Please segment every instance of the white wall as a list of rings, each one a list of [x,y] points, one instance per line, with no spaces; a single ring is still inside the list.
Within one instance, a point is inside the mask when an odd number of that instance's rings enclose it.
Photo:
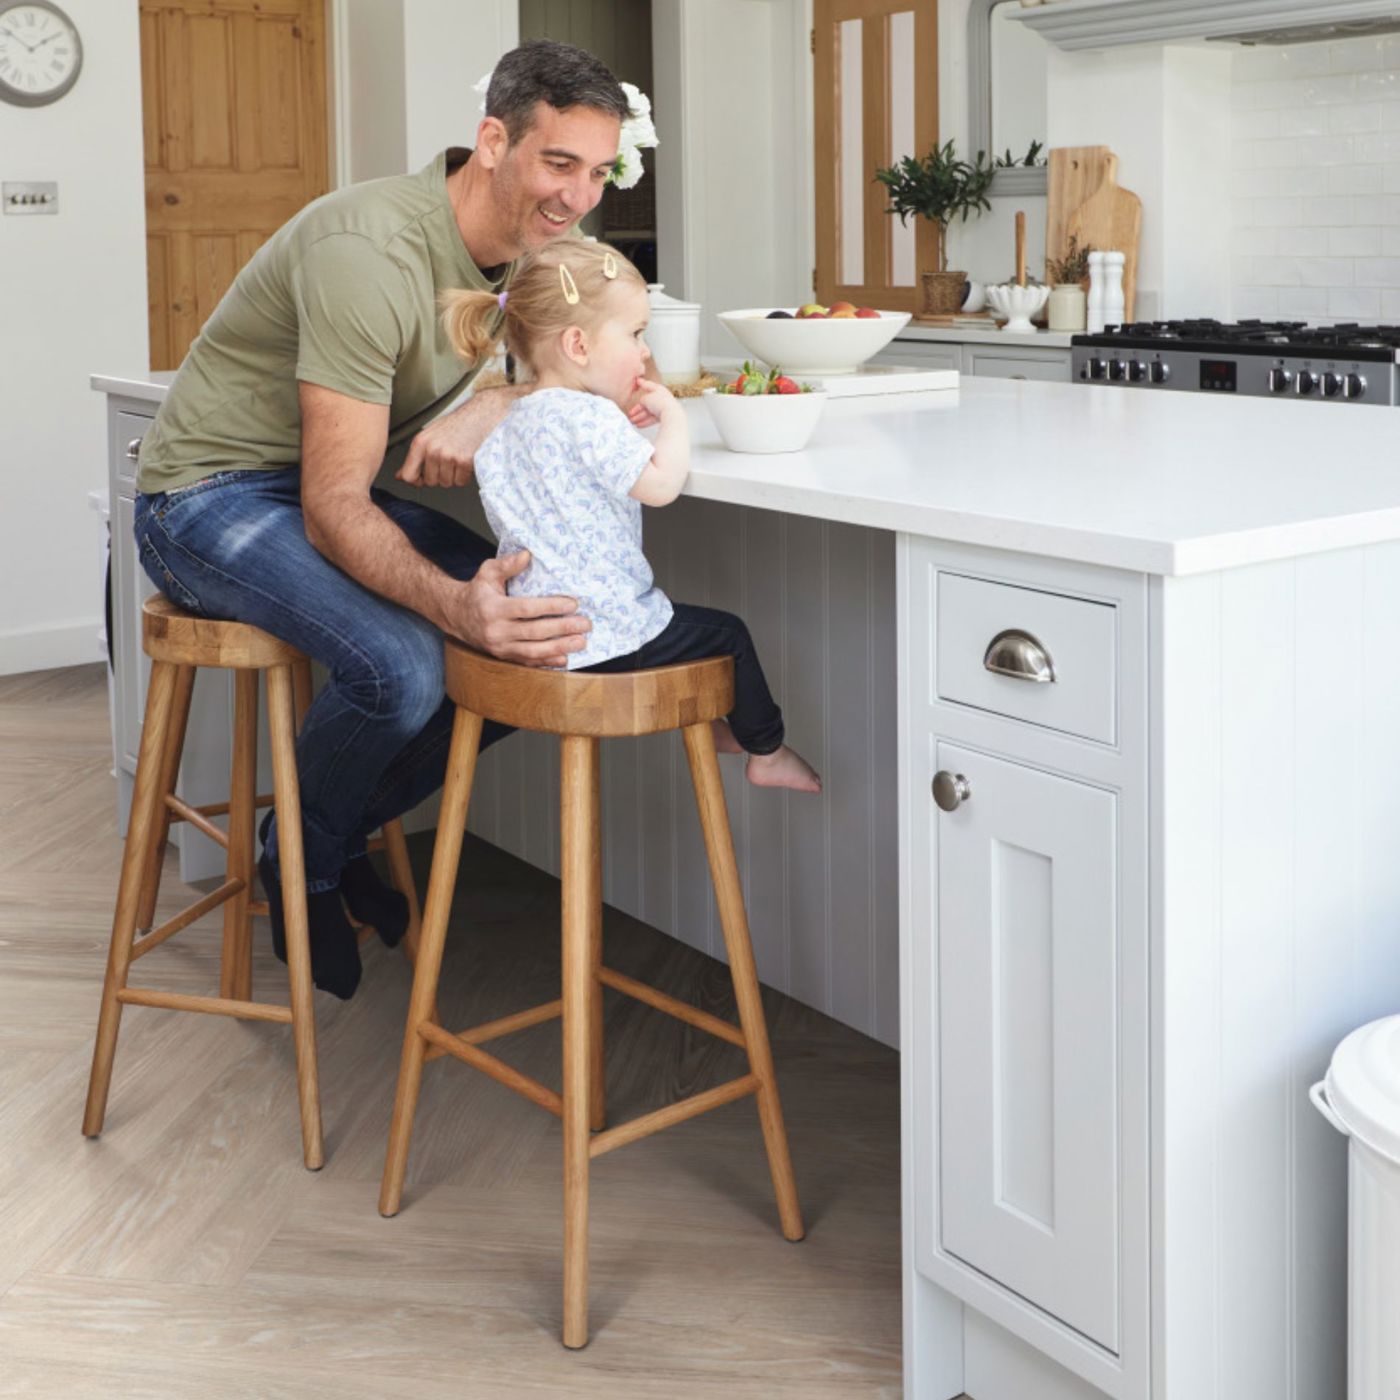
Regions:
[[[60,211],[54,216],[0,216],[0,396],[4,426],[4,506],[0,513],[0,674],[93,661],[103,601],[96,587],[99,522],[86,503],[86,493],[106,484],[104,405],[86,386],[90,370],[144,373],[148,362],[138,7],[104,0],[64,0],[84,44],[84,68],[72,92],[52,105],[33,109],[0,104],[0,174],[6,180],[56,180]]]
[[[1238,315],[1314,321],[1400,322],[1400,42],[1399,37],[1240,50],[1234,65],[1233,221],[1235,310]]]
[[[402,0],[374,0],[373,4],[353,0],[333,6],[334,76],[329,88],[338,132],[343,134],[344,144],[338,155],[336,181],[337,186],[400,173],[407,169],[405,26]]]

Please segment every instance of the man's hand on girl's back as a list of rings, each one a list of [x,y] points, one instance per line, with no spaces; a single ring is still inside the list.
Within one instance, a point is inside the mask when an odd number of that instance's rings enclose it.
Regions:
[[[485,561],[473,579],[460,585],[460,606],[448,620],[446,630],[475,648],[505,661],[532,666],[565,668],[568,654],[584,649],[592,622],[577,613],[577,601],[569,596],[531,597],[508,595],[507,582],[527,568],[531,556],[527,550]]]

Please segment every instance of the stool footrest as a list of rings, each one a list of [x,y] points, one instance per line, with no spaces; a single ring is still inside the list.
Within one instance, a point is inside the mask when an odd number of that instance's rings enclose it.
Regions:
[[[228,814],[231,805],[228,801],[209,804],[202,804],[193,809],[204,816],[209,817]],[[254,805],[259,808],[264,808],[274,805],[274,795],[270,793],[255,796]]]
[[[234,1018],[284,1023],[290,1023],[292,1019],[291,1007],[221,998],[174,993],[128,987],[116,991],[116,1000],[125,1004],[229,1016]]]
[[[605,966],[599,970],[599,980],[618,991],[742,1048],[747,1047],[741,1028]]]
[[[562,999],[556,1000],[488,1022],[482,1023],[457,1033],[456,1038],[469,1045],[477,1045],[558,1017],[562,1014]],[[425,1055],[425,1062],[434,1060],[449,1052],[443,1045],[435,1044]]]
[[[589,1157],[596,1157],[685,1120],[758,1091],[762,1085],[757,1075],[748,1074],[674,1103],[592,1136],[589,1145]]]
[[[166,807],[171,811],[171,820],[186,821],[226,850],[228,849],[228,838],[225,832],[208,820],[203,809],[194,807],[172,794],[167,794],[164,800]],[[227,804],[218,804],[226,809]]]
[[[420,1036],[462,1061],[480,1070],[504,1085],[562,1118],[563,1106],[561,1095],[538,1081],[520,1072],[495,1056],[430,1022],[421,1022],[416,1030]]]
[[[244,889],[244,880],[235,876],[171,919],[133,943],[130,956],[134,960],[144,955],[201,917],[212,909],[225,902]]]

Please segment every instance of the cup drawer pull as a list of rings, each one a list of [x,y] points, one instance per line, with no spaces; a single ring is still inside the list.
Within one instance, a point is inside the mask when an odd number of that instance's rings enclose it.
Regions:
[[[1031,633],[1018,629],[1008,629],[996,635],[986,649],[983,665],[987,671],[1011,678],[1039,683],[1053,683],[1056,679],[1052,658],[1040,642]]]

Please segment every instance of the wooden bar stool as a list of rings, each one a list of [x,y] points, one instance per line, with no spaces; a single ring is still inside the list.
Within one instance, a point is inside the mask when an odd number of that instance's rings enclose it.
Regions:
[[[287,1023],[293,1028],[305,1164],[318,1170],[325,1162],[320,1114],[295,733],[311,697],[310,664],[300,651],[252,625],[203,619],[156,595],[143,605],[143,645],[152,665],[83,1126],[84,1135],[95,1138],[102,1131],[123,1005],[138,1005]],[[192,807],[174,794],[196,673],[200,666],[235,670],[234,742],[229,802]],[[252,1001],[252,917],[268,912],[267,902],[252,900],[255,810],[275,803],[278,822],[291,1005]],[[196,996],[127,986],[129,965],[222,903],[224,918],[219,996]],[[151,928],[171,821],[187,821],[229,852],[224,883],[157,928]],[[379,846],[386,851],[395,885],[408,899],[411,920],[404,944],[411,958],[416,956],[420,918],[401,822],[387,823]],[[267,674],[267,706],[274,777],[274,794],[256,795],[259,673]],[[227,835],[209,818],[227,813]]]
[[[450,1053],[562,1118],[564,1153],[564,1345],[577,1348],[587,1341],[587,1223],[590,1159],[728,1102],[754,1093],[784,1236],[795,1242],[804,1234],[711,726],[733,706],[733,663],[729,657],[633,673],[597,674],[534,669],[497,661],[449,640],[446,647],[446,689],[457,708],[380,1199],[380,1214],[394,1216],[400,1205],[413,1122],[425,1062]],[[455,1034],[442,1028],[435,1015],[436,992],[483,720],[561,736],[562,998]],[[599,740],[682,729],[733,979],[740,1023],[737,1027],[611,969],[602,964]],[[748,1074],[606,1130],[602,990],[605,985],[746,1049]],[[563,1087],[559,1094],[479,1047],[483,1042],[562,1015]]]

